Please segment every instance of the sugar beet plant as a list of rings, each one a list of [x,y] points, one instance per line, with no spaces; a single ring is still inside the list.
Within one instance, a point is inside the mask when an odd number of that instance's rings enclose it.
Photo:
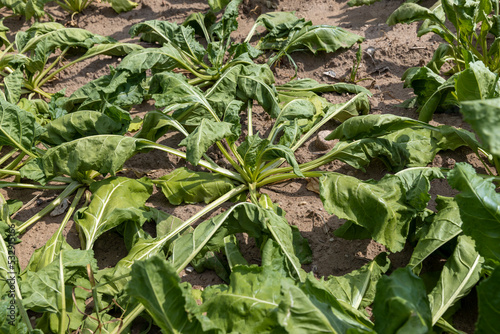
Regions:
[[[129,332],[132,321],[142,314],[166,333],[291,332],[365,333],[431,332],[434,325],[456,333],[445,313],[479,281],[483,267],[491,275],[496,253],[488,254],[489,268],[475,249],[466,227],[463,234],[456,208],[460,199],[439,198],[440,212],[428,211],[430,180],[445,177],[445,171],[427,167],[438,151],[466,146],[497,154],[491,141],[493,130],[479,132],[482,144],[469,132],[444,125],[437,127],[416,120],[389,115],[365,115],[369,112],[368,90],[349,84],[324,85],[310,79],[293,80],[283,85],[275,85],[271,66],[277,58],[299,49],[332,51],[361,40],[344,31],[350,42],[336,40],[337,29],[318,28],[300,20],[289,25],[290,13],[268,13],[258,19],[269,31],[254,48],[246,41],[240,44],[230,40],[230,33],[237,28],[237,1],[231,1],[218,21],[212,17],[219,8],[212,3],[212,13],[192,15],[182,27],[168,22],[151,21],[132,27],[131,33],[162,46],[132,51],[110,74],[90,82],[68,97],[57,97],[53,103],[68,112],[41,127],[31,113],[6,100],[0,101],[2,117],[0,137],[2,145],[23,151],[31,157],[19,171],[4,167],[3,174],[16,176],[18,182],[3,182],[2,186],[63,190],[58,197],[39,213],[22,223],[11,219],[11,213],[19,210],[19,202],[1,199],[2,235],[23,231],[76,192],[58,230],[43,247],[37,250],[17,279],[0,287],[17,298],[1,299],[0,311],[7,315],[10,299],[17,302],[15,321],[20,332],[57,332],[112,333]],[[311,260],[311,250],[297,228],[287,222],[283,210],[258,190],[268,184],[304,177],[320,177],[320,195],[327,211],[348,220],[337,234],[347,238],[371,237],[392,252],[401,251],[407,241],[417,243],[410,266],[383,277],[390,265],[386,252],[348,275],[319,280],[300,267]],[[180,167],[157,179],[134,179],[115,175],[131,156],[155,149],[184,159],[191,164],[209,171]],[[111,228],[122,234],[129,253],[112,268],[98,270],[92,250],[97,239]],[[299,164],[294,154],[321,126],[333,120],[343,123],[328,137],[339,140],[333,149],[313,160]],[[336,159],[363,170],[374,159],[380,159],[393,173],[378,181],[362,181],[346,175],[321,171],[320,167]],[[145,205],[156,186],[172,205],[206,202],[206,206],[186,221]],[[227,283],[199,291],[180,281],[178,275],[190,262],[197,270],[212,269]],[[447,263],[429,292],[418,276],[423,260],[445,245]],[[140,130],[132,136],[124,135],[132,124],[128,108],[151,97],[158,108],[145,114]],[[235,235],[246,232],[254,240],[261,253],[261,266],[249,265],[241,252]],[[463,174],[475,182],[491,182],[462,165],[449,174],[450,183],[470,197]],[[265,64],[256,64],[252,59],[276,36],[282,48]],[[62,232],[72,216],[80,233],[81,249],[73,249],[64,238]],[[348,102],[334,105],[319,95],[324,92],[355,92]],[[252,119],[259,108],[273,120],[269,128],[257,133]],[[175,148],[156,142],[170,130],[184,137]],[[2,240],[0,266],[3,275],[9,272],[8,244]],[[228,201],[232,203],[225,211],[196,225],[199,219]],[[25,310],[42,314],[33,330]],[[152,236],[142,228],[147,221],[154,222],[157,229]],[[76,209],[87,188],[92,194],[82,209]],[[208,40],[205,49],[195,39],[195,30]],[[212,160],[206,152],[210,149],[219,151],[221,159]],[[371,321],[364,308],[372,304],[375,322]],[[491,278],[481,285],[485,290],[496,282]],[[14,329],[5,322],[0,324],[6,333]],[[496,307],[486,306],[486,320]],[[29,179],[39,182],[33,185],[20,179]]]

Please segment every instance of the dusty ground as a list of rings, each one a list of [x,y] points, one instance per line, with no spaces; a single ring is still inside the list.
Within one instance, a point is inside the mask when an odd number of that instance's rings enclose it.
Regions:
[[[424,64],[430,59],[434,50],[440,44],[438,38],[429,36],[420,39],[416,37],[416,24],[390,27],[385,24],[386,18],[404,1],[384,0],[369,7],[348,8],[346,1],[320,0],[285,0],[270,2],[262,0],[246,0],[240,12],[240,28],[234,37],[243,39],[260,13],[271,11],[296,11],[297,16],[312,20],[314,24],[328,24],[342,27],[367,38],[362,46],[365,51],[369,46],[375,48],[373,59],[365,53],[358,74],[359,84],[369,88],[373,94],[371,100],[373,113],[390,113],[416,118],[416,112],[395,107],[413,94],[403,87],[400,78],[407,68]],[[286,211],[288,221],[298,227],[309,241],[314,257],[312,264],[305,266],[305,270],[312,270],[319,276],[342,275],[360,267],[385,249],[371,240],[349,241],[334,237],[331,233],[344,222],[326,213],[317,194],[307,189],[307,180],[300,180],[273,185],[262,190]],[[127,13],[116,14],[106,3],[94,3],[82,14],[75,16],[76,26],[100,34],[110,36],[120,41],[131,41],[127,31],[133,24],[154,19],[181,22],[191,13],[208,9],[206,1],[158,0],[142,0],[136,9]],[[299,68],[299,78],[309,77],[322,82],[333,83],[348,77],[355,60],[355,49],[331,54],[321,53],[314,57],[310,54],[296,53],[292,55]],[[118,64],[119,58],[103,56],[98,59],[92,59],[71,68],[56,81],[51,88],[54,93],[65,87],[67,95],[89,81],[108,73],[108,66]],[[34,249],[41,247],[58,227],[60,216],[37,223],[22,236],[22,242],[16,249],[22,268],[26,265]],[[160,152],[152,152],[145,155],[137,155],[126,164],[127,169],[147,172],[150,177],[159,177],[184,164]],[[100,268],[114,265],[126,252],[122,239],[111,231],[100,238],[94,247]],[[171,207],[162,194],[155,192],[149,204],[176,215],[182,219],[188,218],[202,206],[195,205]],[[339,163],[330,163],[325,170],[347,173],[363,179],[371,178],[380,179],[385,173],[379,164],[373,163],[365,173],[354,170]],[[477,166],[477,161],[467,149],[454,152],[445,152],[436,157],[433,165],[452,167],[456,161],[468,161]],[[314,159],[321,150],[313,138],[296,152],[299,163]],[[201,274],[192,273],[183,277],[199,287],[222,282],[215,274],[208,272]],[[17,215],[16,219],[25,220],[39,210],[54,197],[55,193],[45,192],[39,197],[39,201]],[[463,310],[456,319],[458,328],[467,332],[473,332],[475,315],[471,310]],[[285,62],[275,70],[278,83],[287,82],[293,75],[293,68]],[[40,192],[1,189],[10,198],[17,198],[27,202]],[[459,127],[465,126],[460,115],[436,115],[435,121]],[[409,248],[400,253],[390,255],[394,267],[405,266],[410,256]],[[451,195],[452,191],[443,180],[433,181],[432,194]],[[75,247],[79,246],[78,237],[72,222],[66,230],[68,242]],[[58,22],[69,25],[70,17],[54,7],[49,9]],[[3,23],[14,31],[27,26],[16,18],[7,18]],[[268,120],[262,115],[254,123],[263,133],[268,126]],[[149,104],[145,104],[132,111],[139,116],[154,108]],[[161,142],[172,144],[178,142],[178,138],[167,135]],[[349,97],[326,95],[333,102],[345,100]],[[255,262],[252,255],[256,252],[248,245],[250,262]],[[335,80],[323,74],[332,70],[336,76]],[[434,1],[422,1],[423,6],[431,6]],[[331,131],[336,124],[330,124],[324,128]],[[7,13],[3,8],[0,15]]]

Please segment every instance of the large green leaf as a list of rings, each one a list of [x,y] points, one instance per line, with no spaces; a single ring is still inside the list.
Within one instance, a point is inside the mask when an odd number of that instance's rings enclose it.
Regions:
[[[89,250],[85,251],[81,250],[68,250],[60,253],[52,263],[37,272],[28,271],[26,277],[21,283],[21,290],[24,296],[23,303],[26,308],[39,312],[46,312],[57,313],[61,311],[61,289],[66,285],[72,285],[80,278],[88,278],[87,269],[88,264],[93,271],[97,271],[97,263],[93,255],[93,251]]]
[[[24,76],[22,71],[18,68],[13,72],[6,76],[3,81],[4,83],[4,91],[6,100],[11,103],[14,104],[18,103],[21,95],[22,87]]]
[[[153,73],[172,70],[177,67],[188,68],[183,57],[176,48],[169,44],[159,48],[146,48],[132,52],[125,56],[118,67],[118,70],[126,70],[132,73],[142,73],[151,69]]]
[[[155,100],[158,107],[168,107],[169,110],[172,110],[187,106],[191,106],[198,103],[207,110],[210,111],[215,118],[215,112],[206,99],[202,91],[198,88],[189,84],[183,75],[169,72],[163,72],[154,75],[151,80],[149,92]]]
[[[416,267],[439,248],[462,233],[462,221],[460,217],[459,208],[457,202],[452,198],[438,196],[436,199],[438,213],[434,216],[430,225],[425,234],[420,237],[409,262],[408,266],[412,267]]]
[[[500,85],[497,80],[497,75],[489,70],[482,61],[478,61],[467,64],[470,67],[461,72],[456,77],[455,89],[458,101],[484,100],[493,97],[498,97],[500,94]]]
[[[477,288],[479,315],[476,325],[476,334],[485,334],[489,333],[496,334],[500,333],[500,317],[497,316],[500,312],[500,266],[497,266],[490,277],[482,282]]]
[[[138,4],[135,2],[128,0],[105,0],[109,2],[110,2],[113,9],[118,13],[129,11],[135,8]]]
[[[152,183],[149,179],[145,178],[137,180],[121,177],[111,177],[91,184],[90,189],[92,193],[91,202],[87,208],[81,209],[75,214],[75,223],[79,225],[80,229],[85,236],[86,244],[86,249],[92,249],[94,242],[100,235],[126,221],[136,221],[145,220],[143,207],[146,201],[151,195],[153,191]]]
[[[413,167],[424,166],[431,162],[435,156],[439,151],[448,149],[453,150],[462,146],[469,146],[476,151],[479,144],[472,133],[462,129],[457,129],[450,126],[443,125],[437,127],[431,126],[424,122],[414,120],[409,118],[390,115],[364,115],[356,117],[350,118],[343,123],[334,131],[326,137],[327,140],[334,139],[346,140],[361,139],[389,141],[392,147],[396,147],[400,151],[407,151],[405,165]],[[356,149],[355,144],[348,149]],[[369,137],[377,137],[373,139],[369,139]],[[353,142],[349,144],[354,144],[357,142]]]
[[[328,173],[320,178],[320,196],[326,210],[331,214],[335,214],[340,218],[348,220],[368,230],[374,240],[384,245],[391,251],[399,251],[403,249],[409,230],[409,225],[416,213],[415,209],[406,202],[405,194],[406,192],[400,179],[393,175],[387,175],[379,181],[361,181],[356,178],[335,173]]]
[[[414,3],[407,2],[402,5],[392,13],[389,17],[386,22],[389,26],[394,25],[398,23],[409,23],[428,19],[437,22],[441,22],[440,18],[433,13],[433,11],[427,8]]]
[[[344,93],[350,93],[357,94],[363,92],[370,96],[372,95],[369,90],[361,86],[353,84],[343,83],[327,84],[321,83],[321,84],[314,80],[309,78],[293,80],[285,84],[277,86],[277,90],[294,91],[292,92],[303,91],[309,91],[319,93],[331,92]]]
[[[277,98],[277,93],[273,86],[274,80],[274,76],[268,65],[254,65],[242,67],[240,75],[238,77],[238,87],[237,96],[243,100],[252,99],[257,101],[272,118],[276,118],[280,114],[280,109]]]
[[[20,149],[24,152],[33,156],[31,152],[32,148],[33,148],[37,125],[33,115],[6,101],[0,99],[0,145],[5,145]]]
[[[205,152],[215,143],[231,135],[233,126],[231,123],[223,122],[218,122],[208,119],[202,119],[202,120],[198,127],[184,139],[179,144],[179,146],[186,146],[186,159],[192,164],[196,166]]]
[[[201,61],[206,52],[202,45],[198,42],[196,40],[194,36],[194,29],[189,26],[180,26],[175,23],[164,21],[152,20],[133,25],[129,32],[132,37],[142,34],[141,39],[150,42],[157,42],[164,45],[171,44],[178,50],[182,52],[189,57],[196,60]]]
[[[143,121],[142,128],[136,133],[135,137],[140,138],[144,138],[155,142],[172,128],[176,129],[182,133],[187,136],[188,133],[181,124],[170,116],[158,111],[149,111],[145,116]]]
[[[67,99],[62,99],[64,108],[70,112],[76,109],[83,110],[100,110],[109,116],[116,119],[130,119],[129,113],[116,107],[128,108],[133,105],[140,104],[143,100],[144,90],[141,84],[145,77],[145,73],[139,74],[132,74],[129,71],[110,68],[110,74],[102,76],[86,84],[78,89]]]
[[[132,272],[131,279],[127,286],[126,291],[129,296],[138,300],[146,309],[153,319],[156,325],[160,327],[165,333],[205,333],[199,320],[198,320],[196,303],[191,295],[190,285],[185,285],[180,283],[180,279],[174,268],[163,259],[157,256],[149,259],[135,262],[132,268]]]
[[[280,50],[286,53],[291,53],[295,51],[299,51],[308,50],[314,54],[318,51],[333,52],[341,48],[348,48],[357,43],[361,43],[364,39],[363,37],[349,32],[339,27],[327,25],[314,25],[309,21],[303,25],[301,29],[297,31],[293,31],[284,43],[278,39],[265,38],[259,43],[258,47],[263,50],[271,49],[276,50]]]
[[[229,286],[217,286],[208,288],[204,290],[202,309],[214,325],[226,332],[246,332],[301,333],[305,332],[324,333],[344,333],[350,330],[366,333],[371,333],[369,322],[365,320],[359,320],[351,316],[347,310],[314,278],[308,277],[305,284],[297,286],[291,278],[282,277],[281,273],[269,267],[260,268],[256,267],[236,266],[232,272]]]
[[[451,186],[461,192],[455,198],[459,208],[461,218],[463,222],[462,226],[464,233],[472,237],[480,254],[485,257],[500,261],[500,195],[495,191],[496,185],[489,179],[478,176],[472,166],[464,163],[458,163],[448,176],[448,180]]]
[[[373,314],[375,318],[375,330],[378,334],[407,333],[415,334],[419,333],[424,334],[432,332],[431,316],[431,312],[423,281],[418,276],[414,275],[409,267],[397,269],[391,276],[385,276],[380,279],[377,285],[375,298],[373,308]]]
[[[500,124],[499,120],[500,114],[500,98],[497,98],[480,101],[470,101],[461,103],[461,111],[463,114],[465,119],[477,133],[487,151],[495,156],[500,158]]]
[[[453,254],[447,261],[443,269],[440,277],[436,285],[429,295],[430,304],[432,315],[432,324],[434,324],[442,317],[444,313],[460,299],[469,293],[472,288],[476,285],[480,278],[483,260],[475,249],[473,240],[469,237],[464,235],[458,237],[458,242]]]
[[[406,201],[418,210],[424,210],[432,196],[429,193],[431,186],[430,181],[437,178],[443,179],[445,177],[438,167],[415,167],[413,168],[409,168],[399,172],[396,174],[401,180],[406,191]]]
[[[350,273],[343,276],[329,276],[327,280],[322,284],[340,301],[346,302],[356,309],[364,308],[372,304],[375,294],[376,285],[381,276],[389,269],[390,261],[387,257],[387,253],[381,253],[372,261],[359,269],[355,270]]]
[[[141,150],[148,148],[150,142],[140,139],[116,135],[99,135],[82,138],[61,144],[46,151],[42,157],[32,161],[26,165],[21,170],[21,174],[25,177],[38,181],[43,182],[60,175],[68,175],[74,179],[79,180],[85,179],[87,172],[94,170],[102,174],[110,174],[114,175],[122,167],[126,160]]]
[[[88,111],[78,111],[63,116],[51,122],[45,127],[46,131],[38,138],[44,142],[53,145],[57,145],[77,139],[95,135],[115,134],[122,135],[127,131],[128,125],[127,123],[124,124],[119,122],[100,112],[87,110]]]
[[[219,174],[212,173],[191,171],[186,168],[179,168],[164,176],[154,183],[161,187],[162,191],[172,205],[178,205],[183,202],[188,203],[198,203],[203,202],[208,203],[218,198],[235,187],[231,180]]]

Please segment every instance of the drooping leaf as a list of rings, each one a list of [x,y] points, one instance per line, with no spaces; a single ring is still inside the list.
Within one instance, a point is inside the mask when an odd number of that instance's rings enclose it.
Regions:
[[[348,48],[356,43],[360,43],[365,39],[360,36],[349,32],[339,27],[327,25],[314,25],[309,21],[302,26],[300,30],[292,32],[285,42],[280,41],[271,37],[265,38],[259,42],[258,48],[265,50],[279,50],[288,54],[297,51],[308,50],[314,54],[318,51],[333,52],[341,48]]]
[[[135,2],[128,0],[105,0],[109,2],[110,2],[112,7],[115,12],[119,13],[129,11],[135,8],[138,4]]]
[[[197,333],[204,333],[202,326],[197,316],[198,310],[190,308],[197,303],[187,298],[193,298],[190,294],[191,286],[181,284],[180,279],[174,268],[163,259],[155,255],[149,259],[135,262],[132,268],[132,278],[128,284],[126,290],[128,295],[138,300],[146,309],[153,319],[156,325],[160,327],[165,333],[182,333],[186,332]]]
[[[331,214],[335,214],[340,218],[348,220],[368,230],[374,240],[386,246],[390,251],[399,251],[403,249],[409,229],[409,224],[417,211],[405,201],[405,190],[400,179],[393,175],[387,175],[379,181],[361,181],[356,178],[335,173],[328,173],[320,178],[320,196],[326,210]]]
[[[190,85],[183,75],[167,72],[163,72],[154,75],[151,80],[149,92],[155,100],[158,107],[167,107],[171,110],[182,107],[191,106],[198,103],[203,107],[214,115],[216,113],[206,99],[202,91],[197,87]]]
[[[486,150],[495,156],[500,158],[500,131],[499,124],[500,98],[495,98],[482,101],[472,101],[462,102],[460,111],[463,113],[465,120],[470,124],[477,134]]]
[[[174,128],[178,130],[182,133],[187,136],[188,133],[181,124],[170,116],[160,112],[156,111],[150,111],[145,115],[141,130],[136,133],[135,137],[140,138],[144,138],[155,142],[172,128]]]
[[[155,183],[161,187],[162,191],[172,205],[178,205],[183,202],[188,203],[198,203],[202,202],[209,203],[231,190],[234,186],[231,180],[219,174],[203,172],[197,172],[191,171],[186,168],[179,168],[162,177]]]
[[[4,83],[4,91],[6,99],[9,103],[15,104],[19,101],[21,94],[22,86],[24,77],[23,73],[20,69],[16,69],[16,70],[5,77],[3,81]]]
[[[455,167],[448,175],[448,180],[451,186],[461,192],[455,198],[459,208],[461,218],[463,222],[462,227],[465,234],[470,236],[474,241],[479,252],[483,257],[495,260],[500,262],[500,196],[495,190],[495,184],[489,179],[478,176],[472,166],[464,163],[457,163]]]
[[[387,257],[387,253],[380,253],[374,260],[357,270],[343,276],[329,276],[327,280],[323,283],[334,296],[340,301],[346,302],[356,309],[363,308],[372,304],[375,294],[376,285],[381,276],[389,269],[390,261]]]
[[[325,84],[321,84],[314,80],[309,78],[304,78],[290,81],[285,84],[277,86],[277,90],[294,91],[292,92],[303,91],[310,91],[318,93],[332,92],[343,93],[350,93],[357,94],[363,92],[370,96],[371,96],[371,92],[367,89],[363,87],[358,85],[345,83]]]
[[[200,125],[184,139],[179,144],[179,146],[186,146],[187,154],[187,161],[196,166],[203,155],[208,149],[212,145],[228,136],[232,135],[232,124],[225,122],[216,122],[209,119],[202,119]]]
[[[500,319],[497,315],[500,311],[500,298],[499,294],[500,290],[500,266],[497,266],[490,277],[485,280],[477,287],[479,315],[476,325],[476,334],[483,334],[490,333],[495,334],[500,333],[499,329],[500,327]]]
[[[34,142],[37,126],[33,115],[6,101],[0,99],[0,145],[7,145],[21,150],[26,153],[31,152]]]
[[[88,278],[87,273],[87,265],[89,265],[93,271],[97,271],[97,264],[95,259],[91,250],[68,250],[60,253],[52,263],[37,272],[27,272],[26,279],[21,282],[21,290],[23,294],[23,305],[27,308],[37,312],[42,312],[59,313],[61,310],[61,290],[66,285],[72,286],[80,278]]]
[[[45,182],[56,176],[64,175],[68,175],[77,181],[85,178],[87,172],[94,170],[102,174],[114,174],[122,167],[126,160],[141,150],[148,148],[149,142],[141,139],[116,135],[97,135],[74,140],[49,149],[45,153],[42,157],[31,161],[22,168],[21,172],[23,176],[32,179],[36,181]]]
[[[54,145],[58,145],[67,142],[84,137],[96,135],[114,134],[121,135],[125,133],[128,127],[128,123],[120,123],[106,115],[100,112],[87,110],[88,111],[78,111],[63,116],[51,122],[45,127],[46,131],[38,138],[43,142]]]
[[[418,210],[424,210],[426,207],[431,197],[429,193],[431,187],[430,182],[434,179],[444,179],[445,177],[439,168],[417,167],[413,168],[409,168],[399,172],[396,174],[401,180],[406,191],[406,201]]]
[[[126,221],[136,221],[145,220],[143,207],[145,202],[151,195],[153,191],[152,182],[145,178],[137,180],[121,177],[112,177],[91,184],[90,189],[93,194],[90,205],[86,208],[80,209],[75,215],[75,223],[78,225],[85,236],[86,244],[86,249],[92,249],[94,242],[100,235]]]
[[[432,331],[431,312],[423,281],[418,276],[414,275],[409,267],[398,269],[389,276],[385,276],[380,279],[377,285],[375,298],[373,308],[373,314],[375,318],[375,331],[380,334],[405,333],[428,333]]]
[[[482,61],[468,63],[468,68],[461,72],[456,77],[455,89],[458,101],[484,100],[492,97],[496,97],[500,96],[500,85],[497,80],[497,75],[487,68]]]
[[[444,313],[460,299],[469,293],[470,290],[476,285],[480,278],[483,260],[475,249],[473,240],[469,237],[463,235],[458,237],[458,242],[453,254],[447,261],[441,273],[439,280],[434,288],[429,295],[430,304],[432,315],[432,324],[434,324],[442,317]]]
[[[444,245],[448,242],[462,233],[462,221],[460,217],[459,208],[457,202],[452,198],[438,196],[436,199],[438,213],[434,217],[426,233],[420,237],[418,242],[414,250],[408,266],[415,268],[417,266],[440,247]]]
[[[428,19],[432,21],[440,22],[441,21],[430,9],[426,8],[414,3],[407,2],[402,5],[392,13],[389,17],[386,22],[389,26],[394,25],[398,23],[409,23]]]
[[[198,42],[196,40],[194,36],[194,29],[189,26],[178,25],[175,23],[167,21],[152,20],[139,23],[132,26],[129,32],[132,37],[142,35],[140,39],[150,42],[157,42],[163,45],[172,45],[177,50],[182,52],[188,57],[196,60],[201,61],[206,52],[202,45]]]
[[[120,70],[126,70],[134,74],[143,73],[150,69],[154,73],[165,71],[170,71],[177,67],[188,68],[182,56],[176,48],[169,44],[158,48],[144,48],[130,53],[125,57],[123,59],[117,69]]]

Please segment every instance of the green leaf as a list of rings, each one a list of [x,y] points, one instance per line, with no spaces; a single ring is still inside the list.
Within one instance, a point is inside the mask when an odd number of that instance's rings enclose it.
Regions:
[[[357,94],[363,92],[370,96],[372,95],[369,90],[361,86],[347,83],[325,84],[321,84],[314,80],[309,78],[304,78],[290,81],[285,84],[277,86],[276,89],[280,91],[282,90],[295,92],[300,91],[309,91],[319,93],[331,92],[344,93],[348,93]]]
[[[164,21],[152,20],[133,25],[129,32],[132,37],[142,34],[141,39],[150,42],[157,42],[163,45],[171,44],[176,50],[182,52],[184,56],[194,59],[198,61],[202,61],[206,51],[200,43],[196,41],[194,34],[194,29],[189,26],[180,26],[175,23]]]
[[[258,47],[263,50],[279,50],[282,52],[289,54],[296,51],[308,50],[314,54],[315,54],[319,51],[334,52],[341,48],[349,48],[356,43],[361,43],[364,39],[363,37],[349,32],[339,27],[327,25],[312,25],[309,21],[298,31],[291,34],[286,41],[285,45],[277,40],[272,40],[264,38],[259,44]]]
[[[133,105],[142,103],[143,99],[144,91],[141,84],[145,78],[145,74],[132,74],[128,71],[114,69],[110,67],[110,74],[102,76],[86,84],[78,89],[68,98],[63,103],[65,110],[72,111],[76,109],[85,110],[100,110],[116,120],[131,118],[128,112],[122,110],[118,107],[128,108]]]
[[[423,167],[417,168],[409,168],[399,172],[396,174],[401,180],[406,191],[406,201],[416,209],[421,211],[425,209],[428,203],[431,198],[430,191],[431,186],[430,183],[433,179],[444,179],[445,177],[438,167]]]
[[[500,195],[495,191],[496,185],[489,179],[478,176],[472,166],[464,163],[457,163],[455,167],[448,175],[448,181],[453,188],[461,191],[455,198],[459,208],[461,218],[463,222],[462,227],[465,234],[471,236],[474,241],[479,252],[483,257],[495,260],[500,262]]]
[[[0,145],[7,145],[20,150],[32,156],[35,156],[31,152],[34,142],[37,125],[36,127],[35,119],[31,114],[8,102],[0,99]]]
[[[444,313],[460,299],[469,293],[471,289],[475,286],[480,279],[483,260],[475,249],[473,240],[469,237],[463,235],[458,237],[458,242],[453,254],[447,261],[444,267],[438,282],[429,295],[430,304],[432,315],[432,324],[434,324],[442,317]]]
[[[52,263],[37,272],[28,271],[26,277],[21,283],[21,290],[23,293],[23,305],[28,309],[38,312],[61,313],[61,298],[65,296],[60,291],[65,286],[74,286],[78,279],[83,278],[88,278],[87,269],[88,264],[93,271],[97,271],[97,264],[95,259],[91,250],[68,250],[60,253]]]
[[[208,149],[212,145],[217,142],[232,134],[232,124],[225,122],[218,122],[207,119],[202,119],[202,120],[198,127],[184,139],[179,144],[179,146],[186,146],[187,154],[187,161],[196,166],[203,155]]]
[[[148,178],[144,178],[137,180],[121,177],[111,177],[91,184],[90,189],[92,193],[91,202],[88,207],[78,210],[75,216],[75,223],[78,224],[85,237],[86,243],[86,249],[91,249],[97,238],[102,234],[126,221],[136,221],[145,220],[143,207],[146,201],[151,195],[153,191],[152,183]]]
[[[15,104],[19,101],[21,94],[24,76],[22,71],[18,68],[13,72],[8,75],[4,78],[4,91],[6,99],[9,103]]]
[[[282,277],[281,273],[269,267],[243,266],[237,266],[231,275],[230,284],[226,286],[218,286],[207,288],[203,293],[204,302],[201,309],[215,326],[226,332],[238,333],[249,332],[255,333],[268,332],[279,333],[283,332],[292,333],[312,332],[317,333],[347,333],[351,330],[357,329],[361,332],[370,333],[369,321],[353,318],[346,309],[342,306],[313,278],[308,277],[306,283],[298,286],[290,278]]]
[[[387,257],[387,253],[381,253],[374,258],[374,260],[359,269],[355,270],[350,273],[343,276],[329,276],[327,280],[321,283],[339,300],[347,303],[356,309],[364,308],[372,304],[375,297],[375,290],[377,282],[388,269],[390,265],[390,261]]]
[[[188,135],[188,133],[181,124],[170,116],[158,111],[149,111],[145,116],[143,122],[141,130],[138,131],[135,136],[137,138],[142,138],[153,141],[155,142],[172,128],[174,128],[178,130],[186,136]]]
[[[246,136],[244,141],[237,147],[237,151],[241,156],[245,166],[252,168],[256,166],[258,156],[270,142],[261,138],[258,133],[251,136]]]
[[[400,179],[393,175],[387,175],[379,181],[361,181],[356,178],[335,173],[328,173],[320,178],[320,196],[326,210],[342,219],[347,219],[352,222],[367,229],[371,234],[374,240],[384,245],[391,251],[399,251],[403,249],[409,230],[409,225],[416,213],[415,209],[406,202],[405,195],[405,190]]]
[[[385,276],[380,279],[377,285],[375,298],[373,308],[373,314],[375,318],[375,331],[380,334],[405,333],[428,333],[432,331],[431,316],[431,312],[423,281],[418,276],[414,275],[409,267],[397,269],[391,276]]]
[[[190,295],[190,285],[186,285],[180,284],[180,279],[174,268],[163,259],[157,256],[141,261],[136,261],[132,268],[132,278],[127,286],[126,291],[128,295],[138,300],[146,309],[153,319],[155,324],[161,328],[165,333],[200,333],[204,332],[197,315],[197,309],[192,309],[195,304]]]
[[[485,149],[496,157],[500,157],[500,128],[499,124],[500,106],[500,98],[495,98],[482,101],[473,101],[461,102],[461,107],[460,111],[463,113],[465,121],[468,122],[478,135]]]
[[[476,325],[476,334],[482,334],[490,333],[495,334],[500,333],[500,318],[497,316],[500,311],[500,266],[497,266],[490,277],[483,281],[477,288],[478,300],[479,316]]]
[[[218,119],[217,115],[199,88],[191,85],[187,81],[183,75],[177,73],[163,72],[154,75],[151,80],[149,92],[155,101],[155,104],[159,107],[168,107],[168,110],[172,110],[187,106],[191,106],[197,103],[210,112],[216,120]]]
[[[94,170],[102,174],[115,174],[129,158],[141,150],[148,148],[149,142],[137,138],[114,135],[99,135],[82,138],[61,144],[46,151],[42,157],[31,161],[21,169],[22,176],[38,181],[47,181],[54,177],[62,175],[67,175],[76,180],[82,180],[86,178],[86,173],[90,171]]]
[[[256,100],[272,118],[276,118],[279,115],[280,109],[277,98],[277,93],[272,85],[274,82],[274,76],[268,65],[256,65],[250,66],[242,67],[240,75],[238,77],[238,85],[237,96],[244,101],[251,99]]]
[[[459,208],[457,203],[454,198],[438,196],[436,199],[438,213],[434,217],[426,233],[420,237],[409,262],[408,266],[414,268],[424,261],[429,256],[442,246],[462,233],[462,221],[460,217]]]
[[[182,55],[172,45],[168,44],[160,48],[144,48],[130,53],[125,57],[122,60],[117,68],[119,70],[126,70],[134,74],[142,73],[151,70],[155,73],[166,71],[170,71],[177,67],[188,68]]]
[[[497,75],[489,70],[482,61],[478,61],[467,64],[469,67],[457,75],[455,81],[455,88],[458,101],[483,100],[487,99],[493,96],[498,97],[500,94],[500,85],[497,80]]]
[[[223,195],[235,187],[231,180],[219,174],[204,172],[199,172],[191,171],[184,167],[176,169],[171,173],[161,177],[155,184],[160,186],[164,194],[172,205],[178,205],[183,202],[188,203],[201,203],[199,202],[209,203]]]
[[[355,6],[370,5],[376,2],[381,1],[379,0],[349,0],[347,4],[352,7]]]
[[[420,21],[428,19],[436,23],[441,21],[430,9],[426,8],[414,3],[407,2],[403,4],[394,11],[389,17],[386,22],[390,26],[400,23],[406,23],[408,24],[416,21]]]
[[[208,0],[208,3],[212,11],[217,12],[218,12],[225,8],[230,1],[231,0]]]
[[[296,175],[300,177],[304,177],[295,158],[294,153],[290,148],[282,145],[275,145],[269,144],[258,154],[257,161],[271,161],[280,158],[285,158],[289,164],[293,167],[293,171]]]
[[[120,123],[106,115],[97,111],[78,111],[63,116],[51,122],[45,127],[46,131],[38,138],[44,142],[53,145],[57,145],[77,139],[90,136],[97,135],[113,134],[122,135],[127,131],[128,125],[127,123]]]
[[[112,7],[115,12],[119,13],[129,11],[135,8],[138,4],[129,0],[105,0],[109,2],[110,2]]]

